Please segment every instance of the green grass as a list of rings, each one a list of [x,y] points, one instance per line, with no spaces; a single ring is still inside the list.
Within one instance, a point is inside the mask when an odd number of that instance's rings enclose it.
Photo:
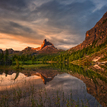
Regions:
[[[47,68],[47,67],[51,65],[49,64],[32,64],[30,65],[19,65],[19,69],[28,69],[41,68]],[[16,70],[17,69],[16,65],[13,65],[9,66],[0,66],[0,72],[2,72],[6,70]]]
[[[48,64],[36,64],[32,65],[24,65],[21,67],[26,68],[37,68],[46,67],[50,65]]]
[[[32,60],[27,60],[29,61],[19,61],[19,64],[22,65],[29,65],[36,64],[40,64],[42,62],[40,61],[33,61],[32,63]],[[13,60],[12,65],[16,65],[16,62],[14,61]]]

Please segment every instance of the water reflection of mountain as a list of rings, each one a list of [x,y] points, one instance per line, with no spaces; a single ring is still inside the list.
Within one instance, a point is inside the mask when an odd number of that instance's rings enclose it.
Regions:
[[[86,85],[87,89],[87,92],[94,96],[99,102],[99,103],[105,107],[107,106],[107,78],[93,71],[85,70],[81,67],[73,65],[68,65],[70,66],[62,66],[62,67],[60,66],[62,70],[65,69],[67,69],[69,72],[69,74],[78,78],[83,81]],[[39,71],[34,71],[24,72],[23,75],[27,77],[36,76],[38,76],[42,80],[44,84],[47,84],[47,82],[52,81],[54,78],[58,73],[58,71],[54,70],[37,70]],[[18,80],[17,79],[19,74],[18,75],[18,71],[15,75],[14,79]],[[11,75],[14,73],[9,71],[8,74]],[[55,82],[54,84],[56,84]]]
[[[57,69],[59,66],[62,71],[65,70],[67,70],[69,73],[70,74],[78,78],[84,82],[86,84],[87,88],[87,92],[94,96],[98,101],[99,103],[105,107],[107,107],[107,80],[106,76],[100,74],[96,72],[86,69],[83,68],[79,66],[71,64],[67,65],[63,64],[59,64],[59,65],[54,64],[52,65],[56,67]]]
[[[59,95],[61,99],[62,97],[63,91],[66,99],[70,97],[67,96],[71,94],[69,93],[72,92],[72,97],[76,102],[79,99],[85,102],[84,103],[88,102],[87,101],[87,99],[90,106],[91,107],[93,107],[93,105],[96,107],[98,103],[95,98],[91,95],[87,93],[86,88],[86,86],[84,82],[77,78],[66,73],[60,74],[59,73],[56,77],[55,75],[56,73],[49,74],[49,72],[47,71],[41,75],[41,72],[44,72],[42,71],[37,73],[34,72],[29,73],[31,72],[29,72],[24,74],[20,73],[19,74],[20,75],[16,76],[17,74],[15,73],[11,74],[13,75],[8,75],[8,73],[6,78],[5,75],[5,74],[0,75],[3,79],[4,78],[3,82],[0,82],[1,83],[0,86],[1,86],[0,91],[3,91],[4,89],[4,87],[9,90],[9,93],[12,89],[16,88],[17,90],[20,89],[16,87],[20,87],[21,90],[26,91],[24,90],[29,90],[29,88],[31,88],[29,92],[30,93],[27,93],[25,101],[26,100],[27,102],[27,97],[31,95],[32,93],[32,85],[33,87],[34,91],[36,88],[36,90],[40,89],[37,87],[41,86],[40,87],[42,86],[43,90],[45,89],[44,94],[47,90],[47,93],[49,96],[56,95],[56,92],[60,91]],[[45,86],[42,81],[43,79],[45,82],[45,78],[49,79],[50,83],[49,81]],[[32,83],[34,84],[31,85],[31,83]],[[67,105],[63,106],[66,107],[66,106]],[[15,80],[13,79],[16,78]],[[54,105],[53,107],[55,107]],[[38,75],[40,76],[37,76]],[[50,76],[52,77],[49,77]],[[42,80],[41,79],[42,77]]]
[[[45,84],[50,81],[54,79],[53,78],[57,75],[51,76],[53,77],[48,77],[40,73],[37,72],[29,75],[29,73],[25,75],[27,76],[30,77],[28,76],[35,75],[40,76],[44,84]]]
[[[74,76],[78,78],[84,82],[86,84],[87,88],[87,92],[94,96],[99,102],[101,104],[105,107],[107,107],[107,83],[106,83],[98,78],[97,77],[96,81],[94,81],[91,79],[87,77],[84,77],[83,75],[75,73],[76,74],[71,74]]]
[[[55,70],[53,71],[53,70],[46,70],[46,72],[43,72],[42,70],[39,70],[39,72],[36,72],[36,71],[23,72],[24,76],[23,77],[26,76],[26,77],[30,77],[30,76],[39,76],[45,85],[45,84],[50,81],[53,80],[54,77],[57,75],[58,72],[54,72]],[[18,77],[19,76],[20,71],[9,71],[7,70],[1,73],[2,74],[4,73],[5,76],[7,77],[7,75],[10,75],[10,76],[14,74],[14,78],[12,77],[14,81],[17,80]],[[50,74],[49,72],[51,72]],[[53,72],[53,73],[52,73]],[[2,75],[1,76],[2,76]]]

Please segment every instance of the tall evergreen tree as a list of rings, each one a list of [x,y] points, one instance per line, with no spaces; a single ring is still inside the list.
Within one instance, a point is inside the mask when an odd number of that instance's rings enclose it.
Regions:
[[[9,53],[7,49],[6,48],[6,52],[4,57],[5,59],[5,61],[7,61],[9,57]]]

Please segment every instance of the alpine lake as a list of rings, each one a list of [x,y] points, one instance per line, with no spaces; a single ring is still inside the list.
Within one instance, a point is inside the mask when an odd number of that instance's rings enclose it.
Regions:
[[[107,79],[105,76],[101,75],[96,72],[88,70],[76,65],[70,64],[65,64],[61,63],[57,64],[52,63],[47,65],[49,66],[36,68],[35,67],[31,69],[15,69],[17,70],[4,69],[0,71],[0,107],[107,107]]]

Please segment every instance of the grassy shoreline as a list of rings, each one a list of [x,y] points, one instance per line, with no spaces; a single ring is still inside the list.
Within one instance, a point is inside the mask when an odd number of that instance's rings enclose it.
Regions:
[[[6,66],[0,66],[0,70],[1,72],[7,70],[21,70],[26,69],[24,70],[29,69],[30,71],[30,69],[43,68],[48,67],[50,65],[48,64],[34,64],[30,65],[19,65],[19,67],[18,69],[16,65]]]

